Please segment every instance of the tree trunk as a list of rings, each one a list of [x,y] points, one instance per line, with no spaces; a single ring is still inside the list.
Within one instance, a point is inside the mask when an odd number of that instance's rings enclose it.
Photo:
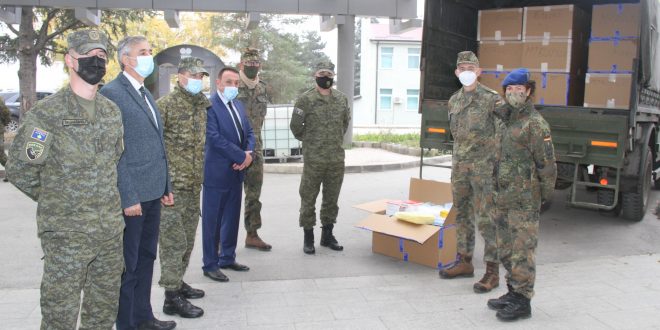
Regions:
[[[37,64],[36,64],[38,52],[35,48],[34,44],[37,38],[33,25],[35,17],[33,7],[23,6],[21,12],[21,18],[18,45],[18,56],[20,64],[18,72],[20,93],[21,115],[25,114],[33,106],[36,101],[36,84]]]

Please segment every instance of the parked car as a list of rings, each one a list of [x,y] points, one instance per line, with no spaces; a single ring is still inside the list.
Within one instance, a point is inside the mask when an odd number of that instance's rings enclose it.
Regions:
[[[5,92],[0,92],[0,96],[4,99],[5,105],[9,108],[11,116],[11,120],[5,128],[6,132],[14,133],[18,129],[20,117],[20,91],[3,91]],[[37,100],[40,100],[54,93],[50,91],[37,91]]]

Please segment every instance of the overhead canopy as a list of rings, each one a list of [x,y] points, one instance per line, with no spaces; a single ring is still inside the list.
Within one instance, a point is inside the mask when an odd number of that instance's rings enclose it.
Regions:
[[[193,11],[228,12],[256,12],[282,14],[338,15],[378,16],[402,19],[415,18],[417,14],[417,0],[0,0],[0,5],[9,6],[37,6],[63,8],[132,9]]]

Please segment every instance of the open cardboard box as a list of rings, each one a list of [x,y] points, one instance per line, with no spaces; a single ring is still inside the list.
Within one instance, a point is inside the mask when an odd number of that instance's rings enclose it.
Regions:
[[[372,213],[355,226],[372,231],[372,252],[435,268],[442,269],[452,266],[456,261],[456,227],[455,223],[456,211],[453,207],[447,217],[443,226],[419,225],[398,220],[385,214],[387,200],[380,200],[353,206]],[[441,204],[452,202],[451,184],[442,182],[411,178],[408,199],[423,202]]]

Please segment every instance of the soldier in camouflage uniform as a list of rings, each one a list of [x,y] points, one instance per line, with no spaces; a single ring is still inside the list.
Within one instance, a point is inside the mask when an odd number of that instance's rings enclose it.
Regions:
[[[178,81],[172,92],[156,101],[163,120],[164,138],[169,164],[169,168],[174,193],[178,196],[175,204],[162,210],[159,241],[159,252],[161,267],[161,277],[159,283],[165,290],[164,313],[170,315],[177,314],[185,318],[194,318],[203,316],[203,310],[186,300],[204,297],[204,291],[193,288],[182,280],[189,264],[190,256],[193,249],[200,213],[200,198],[203,169],[206,120],[206,110],[211,103],[203,93],[203,76],[210,76],[204,68],[204,62],[195,56],[181,59],[178,68]]]
[[[261,131],[267,111],[267,105],[269,101],[268,85],[258,76],[260,61],[258,50],[247,47],[242,54],[239,69],[240,84],[238,98],[244,105],[255,136],[256,141],[252,165],[246,169],[244,184],[245,193],[244,214],[244,221],[247,234],[245,244],[246,248],[253,248],[262,251],[270,251],[272,246],[266,243],[258,236],[257,231],[261,226],[261,206],[260,197],[263,180],[263,145]]]
[[[95,30],[81,30],[68,34],[68,53],[64,56],[70,75],[70,85],[40,101],[26,114],[10,149],[7,170],[9,181],[38,204],[37,215],[38,234],[44,254],[44,267],[41,285],[41,329],[75,329],[80,309],[80,329],[111,329],[117,315],[121,277],[124,266],[122,251],[122,233],[124,226],[117,182],[117,164],[123,151],[123,128],[120,110],[115,104],[97,92],[97,84],[105,73],[107,36]],[[81,310],[81,288],[84,293]]]
[[[458,53],[456,75],[464,86],[449,99],[449,115],[451,132],[454,139],[453,149],[452,184],[453,200],[456,210],[458,262],[451,268],[439,271],[439,275],[443,278],[470,277],[475,276],[472,260],[475,243],[475,222],[485,242],[484,257],[486,264],[486,271],[482,279],[474,284],[473,288],[476,293],[488,292],[499,285],[499,265],[497,254],[495,225],[490,214],[493,206],[492,175],[496,148],[498,144],[495,135],[495,119],[493,113],[494,105],[500,98],[497,92],[479,83],[477,78],[481,72],[476,55],[471,50]]]
[[[290,124],[290,128],[295,137],[303,143],[304,167],[299,192],[301,199],[299,222],[304,231],[304,244],[303,251],[307,254],[315,254],[313,228],[316,223],[316,214],[315,210],[316,200],[322,184],[323,187],[323,199],[320,214],[322,229],[321,245],[337,251],[344,250],[333,235],[333,229],[338,213],[338,207],[337,203],[344,176],[344,151],[342,147],[343,137],[347,130],[351,117],[350,110],[346,96],[337,90],[332,88],[334,76],[334,65],[328,61],[322,61],[316,65],[314,74],[317,85],[303,94],[296,101]]]
[[[495,169],[496,193],[495,199],[498,255],[507,272],[506,278],[508,289],[508,293],[496,299],[491,299],[487,302],[489,307],[498,311],[496,315],[499,319],[509,321],[531,316],[530,301],[534,293],[535,271],[535,250],[538,242],[539,214],[542,203],[550,199],[553,191],[557,174],[553,147],[549,125],[534,108],[531,98],[534,94],[535,84],[530,80],[527,69],[515,69],[502,81],[507,101],[498,106],[495,114],[503,120],[498,127],[498,135],[502,140]]]
[[[5,142],[4,138],[5,126],[8,125],[11,120],[10,112],[5,103],[4,99],[0,96],[0,164],[4,167],[7,161],[7,156],[5,153],[4,146]],[[6,178],[2,180],[7,182]]]

